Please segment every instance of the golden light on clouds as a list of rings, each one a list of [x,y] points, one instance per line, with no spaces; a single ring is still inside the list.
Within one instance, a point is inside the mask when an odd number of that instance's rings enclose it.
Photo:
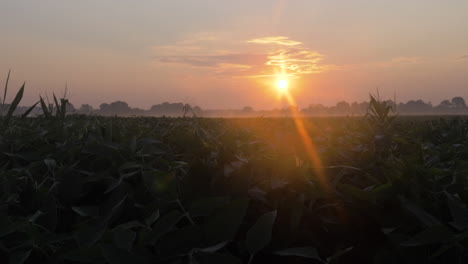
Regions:
[[[328,65],[323,63],[324,55],[316,51],[311,50],[305,46],[302,42],[291,39],[285,36],[272,36],[252,39],[238,43],[226,40],[220,37],[214,37],[211,35],[203,35],[203,37],[198,36],[191,39],[180,41],[173,44],[153,47],[152,49],[156,54],[155,58],[157,62],[177,64],[187,67],[205,69],[207,74],[217,78],[236,78],[265,79],[275,80],[279,74],[288,79],[294,79],[311,74],[315,74],[338,68],[333,65]]]
[[[273,37],[268,37],[258,38],[246,41],[248,42],[246,43],[266,44],[274,44],[288,46],[294,46],[302,44],[302,42],[292,40],[287,37],[283,36],[271,36]]]

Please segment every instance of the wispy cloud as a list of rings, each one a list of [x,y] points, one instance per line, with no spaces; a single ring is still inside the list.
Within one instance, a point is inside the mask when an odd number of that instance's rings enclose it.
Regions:
[[[269,56],[266,65],[277,67],[288,72],[293,75],[310,74],[322,72],[324,71],[324,66],[320,64],[324,56],[322,54],[312,51],[305,49],[295,48],[293,49],[285,50],[281,50]]]
[[[468,60],[468,54],[466,55],[461,56],[457,59],[460,60]]]
[[[166,63],[176,63],[185,64],[198,67],[216,67],[222,64],[226,64],[245,65],[247,66],[252,65],[260,65],[264,62],[267,57],[267,54],[253,54],[231,53],[233,54],[215,55],[193,55],[185,56],[187,55],[175,56],[155,56],[156,60]]]
[[[267,37],[252,39],[247,41],[247,43],[266,44],[274,44],[288,46],[294,46],[302,44],[302,42],[292,40],[287,37],[283,36],[270,36],[272,37]]]
[[[411,56],[399,56],[397,57],[391,58],[390,60],[377,62],[376,63],[366,64],[362,65],[362,66],[373,67],[392,67],[409,65],[413,65],[420,64],[428,62],[429,59],[427,57]]]
[[[301,42],[292,40],[286,37],[278,36],[273,36],[248,40],[242,44],[232,46],[232,43],[220,43],[218,38],[198,38],[181,41],[171,45],[153,47],[152,49],[155,54],[154,59],[160,63],[169,63],[185,65],[191,67],[212,69],[211,73],[221,77],[250,78],[258,78],[273,77],[280,73],[292,77],[298,77],[310,74],[314,74],[340,68],[334,65],[327,65],[322,63],[324,55],[318,52],[310,50],[304,47]],[[239,50],[259,50],[259,47],[248,46],[252,44],[270,44],[279,45],[274,51],[262,53],[248,52],[239,52]]]

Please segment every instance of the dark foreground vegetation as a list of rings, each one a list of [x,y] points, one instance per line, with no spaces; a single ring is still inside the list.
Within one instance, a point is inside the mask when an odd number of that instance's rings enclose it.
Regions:
[[[372,100],[367,117],[355,118],[319,118],[303,120],[322,163],[311,163],[293,120],[289,118],[265,119],[137,118],[70,116],[65,115],[66,104],[64,100],[55,100],[55,107],[48,107],[41,101],[43,113],[40,117],[13,116],[14,109],[7,109],[0,121],[0,263],[272,263],[465,263],[468,259],[468,188],[468,121],[462,118],[442,119],[403,119],[391,117],[387,104]],[[11,104],[14,108],[22,97],[18,95]]]

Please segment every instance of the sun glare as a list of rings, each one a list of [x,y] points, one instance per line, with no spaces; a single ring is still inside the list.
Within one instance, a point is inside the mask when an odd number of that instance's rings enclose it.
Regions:
[[[281,91],[285,91],[287,89],[288,85],[287,81],[283,79],[282,79],[278,81],[277,84],[277,88]]]

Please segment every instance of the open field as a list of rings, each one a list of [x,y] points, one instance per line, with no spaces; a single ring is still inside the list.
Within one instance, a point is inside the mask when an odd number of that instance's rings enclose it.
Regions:
[[[376,114],[363,118],[313,118],[300,121],[311,139],[310,144],[297,129],[297,122],[289,118],[214,119],[192,118],[131,118],[79,116],[28,118],[13,117],[0,133],[0,222],[0,259],[2,263],[106,263],[322,263],[461,263],[467,260],[468,194],[467,186],[468,156],[468,121],[463,118],[395,118]]]

